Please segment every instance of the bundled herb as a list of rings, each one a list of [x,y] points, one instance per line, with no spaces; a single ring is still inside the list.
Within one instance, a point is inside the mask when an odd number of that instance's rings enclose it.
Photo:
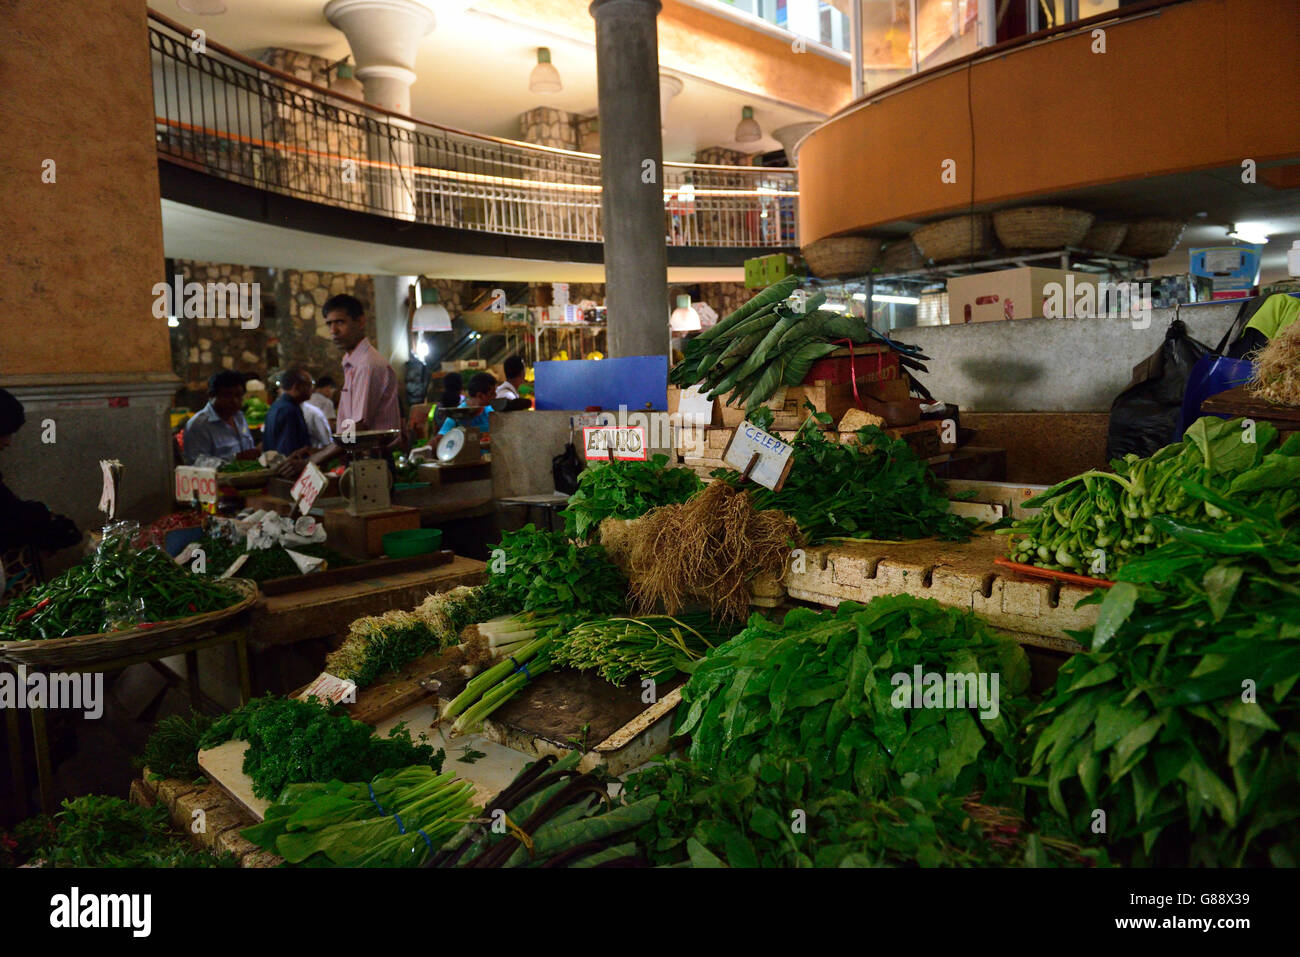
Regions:
[[[505,556],[505,570],[496,572],[496,562],[489,564],[493,571],[487,586],[489,596],[500,602],[501,607],[527,611],[558,608],[587,610],[599,613],[614,613],[621,610],[626,599],[627,583],[601,545],[574,545],[562,534],[540,530],[530,524],[517,531],[503,534],[500,546]]]
[[[1220,521],[1227,515],[1222,507],[1186,491],[1183,478],[1200,484],[1230,499],[1266,505],[1280,520],[1289,521],[1300,507],[1300,436],[1293,436],[1279,448],[1276,429],[1267,423],[1205,417],[1192,424],[1183,439],[1142,460],[1132,453],[1111,463],[1114,472],[1088,471],[1051,487],[1023,503],[1041,511],[998,532],[1012,535],[1010,554],[1015,561],[1052,569],[1090,572],[1106,577],[1127,560],[1165,543],[1170,538],[1153,519],[1163,514],[1182,522]]]
[[[18,596],[0,609],[0,641],[56,638],[127,629],[143,623],[156,623],[220,610],[238,602],[244,596],[232,586],[194,575],[177,565],[167,554],[158,548],[133,549],[128,535],[106,537],[96,552],[52,580]]]
[[[627,569],[633,603],[638,613],[651,614],[661,610],[672,616],[694,602],[705,603],[719,620],[742,619],[749,609],[752,580],[762,573],[778,581],[784,579],[791,548],[798,543],[798,531],[793,522],[778,510],[760,510],[749,491],[739,491],[724,483],[713,482],[684,504],[663,506],[632,522],[606,521],[601,536],[614,560]]]
[[[618,461],[587,468],[579,477],[578,487],[562,513],[567,536],[589,541],[596,536],[601,522],[606,518],[629,519],[638,517],[659,506],[684,502],[704,486],[693,470],[685,468],[666,468],[668,457],[659,453],[646,462]]]
[[[446,754],[427,745],[423,733],[417,745],[403,722],[394,727],[384,739],[374,735],[372,728],[341,713],[341,709],[322,707],[314,698],[306,702],[267,694],[218,719],[202,738],[199,746],[206,750],[236,738],[250,742],[241,768],[252,779],[254,795],[273,800],[287,784],[372,777],[385,770],[423,764],[439,772]]]
[[[92,795],[63,801],[61,810],[54,816],[54,825],[32,856],[34,860],[43,860],[47,866],[66,867],[150,868],[238,866],[238,860],[229,855],[216,856],[193,848],[168,827],[168,810],[161,804],[146,808],[118,798]]]
[[[688,761],[669,761],[630,776],[625,797],[631,802],[657,795],[653,818],[636,835],[637,843],[650,862],[659,865],[687,864],[696,867],[961,867],[1074,864],[1088,863],[1090,857],[1061,839],[1031,833],[1017,815],[958,796],[915,787],[892,797],[865,798],[848,790],[820,787],[811,762],[805,758],[777,759],[759,756],[753,773],[716,770]]]
[[[360,687],[367,687],[382,675],[395,671],[428,652],[455,644],[462,629],[478,619],[491,617],[499,603],[485,588],[460,586],[447,592],[432,594],[412,612],[396,610],[377,616],[363,617],[353,622],[342,645],[326,657],[325,670],[337,677],[352,680]]]
[[[719,630],[705,614],[684,614],[677,618],[669,616],[647,616],[640,618],[603,618],[590,620],[557,632],[551,645],[550,656],[557,664],[581,670],[596,670],[604,679],[617,686],[625,684],[629,679],[650,678],[668,680],[730,636],[730,632]]]
[[[263,822],[240,832],[255,845],[275,852],[292,865],[363,867],[419,867],[467,821],[476,817],[472,785],[448,773],[440,775],[424,764],[378,774],[368,783],[344,783],[335,779],[325,783],[291,784],[284,789],[275,803],[268,808]]]
[[[794,520],[810,545],[836,538],[903,540],[934,536],[947,541],[967,541],[976,522],[951,513],[941,485],[929,467],[904,440],[893,438],[876,426],[867,426],[857,431],[855,444],[829,441],[813,420],[830,421],[826,413],[813,413],[800,429],[793,443],[794,464],[780,492],[758,487],[753,492],[755,508],[780,510]],[[739,473],[724,469],[713,472],[714,477],[739,485]]]
[[[1060,670],[1055,691],[1032,716],[1027,728],[1032,747],[1032,779],[1050,808],[1081,843],[1103,842],[1138,865],[1197,866],[1296,866],[1300,847],[1300,706],[1294,693],[1300,669],[1300,526],[1283,527],[1271,505],[1246,506],[1184,478],[1180,489],[1230,516],[1213,526],[1196,526],[1156,514],[1151,520],[1167,543],[1122,565],[1116,585],[1104,593],[1094,634],[1090,651],[1073,656]],[[1096,809],[1106,813],[1104,837],[1093,832]]]
[[[200,740],[213,724],[214,718],[192,711],[189,716],[172,715],[163,718],[158,722],[145,745],[144,751],[136,763],[139,767],[146,768],[157,777],[192,781],[203,775],[197,761]]]
[[[611,802],[606,781],[592,773],[580,774],[576,767],[581,757],[576,751],[558,761],[551,755],[529,765],[514,782],[485,805],[486,819],[466,826],[426,866],[483,868],[518,867],[601,867],[636,866],[642,863],[632,838],[635,831],[650,820],[659,797],[653,795],[630,804]],[[492,825],[499,820],[506,822],[504,832]]]
[[[1012,800],[1016,763],[1016,732],[1030,675],[1024,652],[1013,640],[995,634],[973,614],[910,596],[889,596],[861,605],[847,601],[833,611],[791,610],[780,625],[754,614],[746,630],[699,661],[683,691],[676,735],[691,735],[688,757],[704,766],[743,771],[759,755],[774,759],[807,756],[819,782],[867,797],[886,797],[899,793],[902,780],[930,779],[944,792],[961,795],[981,790],[994,804]]]

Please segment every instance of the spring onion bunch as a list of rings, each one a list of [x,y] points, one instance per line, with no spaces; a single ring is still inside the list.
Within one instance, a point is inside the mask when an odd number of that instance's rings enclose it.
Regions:
[[[629,679],[669,677],[701,657],[727,636],[719,634],[711,625],[707,615],[694,614],[678,616],[654,615],[637,618],[614,617],[589,620],[556,636],[550,653],[555,662],[581,670],[595,669],[610,683],[621,686]]]

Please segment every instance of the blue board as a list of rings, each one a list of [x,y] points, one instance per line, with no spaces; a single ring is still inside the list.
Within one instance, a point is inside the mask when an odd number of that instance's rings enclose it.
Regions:
[[[602,410],[615,411],[625,405],[630,411],[650,409],[664,411],[667,407],[668,356],[633,356],[598,360],[541,361],[535,364],[536,407],[540,410],[582,410],[590,406],[599,406]]]

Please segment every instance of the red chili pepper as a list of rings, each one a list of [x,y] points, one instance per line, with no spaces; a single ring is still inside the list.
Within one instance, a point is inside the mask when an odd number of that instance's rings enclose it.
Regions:
[[[22,621],[36,614],[36,613],[50,604],[51,599],[48,597],[43,599],[31,608],[17,616],[16,621]]]
[[[192,602],[187,604],[188,611],[189,610],[192,612],[197,612],[197,606]]]

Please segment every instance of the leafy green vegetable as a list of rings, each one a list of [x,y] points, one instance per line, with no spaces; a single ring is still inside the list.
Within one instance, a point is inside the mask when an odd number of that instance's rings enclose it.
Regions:
[[[92,795],[64,801],[54,820],[55,826],[32,857],[43,860],[47,866],[132,868],[153,867],[238,867],[238,861],[230,855],[215,856],[193,848],[168,827],[168,810],[161,804],[146,808],[118,798]]]
[[[236,738],[250,742],[241,769],[252,778],[255,795],[272,800],[289,784],[374,776],[383,770],[423,764],[440,771],[446,753],[423,743],[416,745],[403,722],[394,727],[384,739],[374,735],[372,728],[341,713],[341,708],[323,708],[314,698],[308,702],[269,694],[217,719],[199,742],[202,749],[211,748]]]
[[[639,517],[655,507],[684,502],[703,486],[695,471],[685,468],[666,468],[668,457],[659,453],[646,462],[616,461],[603,465],[588,467],[580,476],[577,489],[562,514],[565,522],[565,533],[568,537],[589,540],[597,536],[600,523],[606,518],[629,519]]]
[[[684,614],[676,618],[668,616],[646,616],[639,618],[601,618],[588,620],[574,626],[556,631],[549,654],[557,664],[583,670],[598,670],[602,677],[614,685],[624,685],[628,679],[643,678],[669,679],[678,671],[687,669],[710,649],[730,635],[714,626],[706,614]]]
[[[856,444],[842,444],[828,440],[812,419],[830,420],[824,413],[817,413],[804,423],[793,443],[794,464],[781,491],[753,488],[753,500],[755,509],[777,509],[794,519],[811,545],[837,537],[901,540],[935,536],[945,540],[962,541],[968,539],[975,522],[950,513],[949,503],[927,463],[918,457],[908,444],[871,425],[858,431]],[[712,476],[739,485],[739,473],[721,468]]]
[[[208,536],[198,542],[205,552],[204,574],[214,577],[221,576],[236,559],[247,552],[248,558],[237,572],[237,576],[259,582],[288,577],[295,577],[301,574],[297,565],[284,547],[278,546],[262,549],[246,549],[220,537]],[[324,559],[330,569],[360,564],[357,560],[336,551],[323,544],[293,545],[293,550],[311,557]]]
[[[1248,504],[1253,514],[1267,514],[1287,522],[1300,510],[1300,435],[1278,447],[1276,429],[1267,423],[1204,417],[1192,424],[1182,441],[1165,447],[1143,460],[1132,453],[1111,463],[1114,473],[1092,470],[1055,485],[1023,503],[1039,512],[997,531],[1011,535],[1010,554],[1016,562],[1110,577],[1124,562],[1168,541],[1171,533],[1156,520],[1161,517],[1183,524],[1223,519],[1232,503]],[[1249,533],[1243,530],[1243,547],[1250,548]]]
[[[683,691],[676,734],[692,736],[688,757],[704,766],[744,771],[758,758],[809,758],[811,775],[828,787],[850,790],[864,797],[889,797],[899,792],[902,780],[932,780],[945,792],[962,795],[978,790],[999,804],[1013,797],[1017,728],[1030,675],[1026,658],[1017,643],[994,633],[971,613],[908,596],[890,596],[862,605],[846,601],[833,611],[791,610],[779,626],[755,614],[746,630],[699,661]],[[953,691],[951,698],[935,695],[934,682]],[[918,667],[923,680],[913,688]]]
[[[171,778],[191,781],[203,775],[197,761],[200,740],[216,719],[193,711],[189,716],[172,715],[162,718],[156,725],[137,764],[162,778]]]
[[[1152,520],[1169,542],[1125,563],[1118,572],[1119,583],[1102,597],[1098,622],[1089,652],[1074,655],[1062,668],[1053,692],[1026,725],[1034,783],[1047,808],[1082,843],[1105,843],[1113,853],[1141,865],[1186,866],[1296,865],[1300,838],[1300,711],[1294,691],[1300,672],[1300,530],[1254,507],[1223,500],[1230,512],[1216,525],[1193,526],[1158,515]],[[1095,833],[1099,810],[1105,813],[1105,832]],[[1232,457],[1219,446],[1216,459],[1226,464]],[[1188,495],[1215,494],[1189,484]]]
[[[492,573],[487,586],[489,593],[500,600],[503,607],[529,611],[556,608],[589,610],[595,612],[613,613],[621,610],[626,600],[627,583],[619,569],[610,561],[604,548],[598,545],[574,545],[562,534],[540,530],[530,524],[517,531],[503,534],[500,547],[504,554],[504,570],[499,571],[496,560],[488,563]]]

